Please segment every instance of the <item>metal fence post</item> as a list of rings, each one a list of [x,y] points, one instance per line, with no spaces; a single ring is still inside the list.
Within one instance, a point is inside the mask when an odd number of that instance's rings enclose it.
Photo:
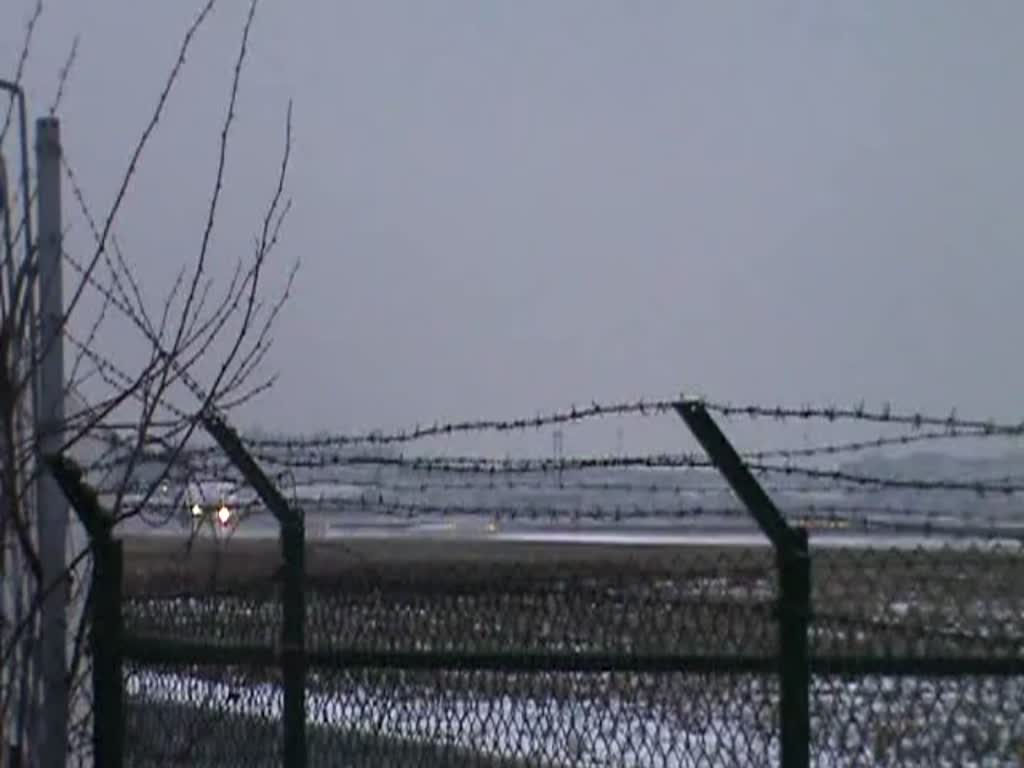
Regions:
[[[93,730],[94,760],[97,766],[119,768],[123,763],[124,741],[123,671],[122,664],[123,631],[122,600],[123,553],[121,542],[113,539],[108,530],[106,535],[94,541],[94,561],[92,579],[93,600],[91,646],[93,658],[94,717]]]
[[[51,473],[66,500],[76,512],[88,534],[93,554],[93,565],[91,579],[90,644],[93,660],[92,678],[93,688],[93,750],[94,764],[106,768],[119,768],[123,765],[124,741],[123,622],[122,605],[123,557],[122,543],[113,537],[113,518],[101,508],[95,492],[82,481],[81,470],[72,462],[59,455],[44,457]]]
[[[38,273],[40,365],[38,369],[38,396],[35,417],[41,452],[50,453],[59,450],[63,442],[65,385],[63,349],[62,235],[61,204],[61,151],[59,121],[49,116],[36,121],[36,144],[38,188]],[[65,572],[68,520],[68,504],[48,472],[38,474],[37,497],[37,517],[39,548],[45,583],[51,585],[42,606],[41,659],[43,682],[43,736],[41,748],[43,765],[53,767],[66,765],[69,742],[69,691],[67,661],[68,647],[67,612],[69,593]]]
[[[282,591],[283,605],[283,616],[281,661],[284,689],[284,763],[287,768],[300,767],[306,765],[305,698],[306,665],[304,636],[305,612],[304,567],[305,540],[303,519],[296,517],[281,526],[281,541],[284,566]]]
[[[779,553],[778,561],[780,584],[779,617],[780,625],[780,703],[782,764],[784,768],[810,766],[810,716],[809,705],[810,687],[809,624],[811,605],[811,581],[810,562],[806,529],[798,529],[795,549]]]
[[[779,647],[781,768],[809,768],[810,742],[810,667],[808,634],[811,610],[810,577],[810,558],[806,529],[791,527],[699,400],[683,400],[675,404],[675,409],[699,442],[712,462],[747,508],[775,550],[779,575]]]
[[[275,517],[280,525],[280,538],[284,563],[281,594],[282,604],[281,661],[284,706],[283,719],[284,734],[283,761],[284,768],[304,768],[307,760],[305,696],[306,662],[304,637],[305,619],[305,530],[301,512],[292,508],[245,448],[236,432],[217,413],[205,412],[201,417],[204,426]]]

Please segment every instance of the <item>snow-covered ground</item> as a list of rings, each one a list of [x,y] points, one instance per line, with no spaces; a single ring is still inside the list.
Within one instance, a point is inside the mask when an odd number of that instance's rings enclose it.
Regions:
[[[459,747],[490,757],[519,758],[532,765],[692,767],[703,766],[763,766],[777,764],[779,744],[776,736],[777,692],[770,679],[751,677],[693,678],[690,695],[671,705],[615,694],[598,699],[568,695],[565,690],[547,695],[508,695],[496,690],[445,689],[374,684],[374,673],[352,675],[349,685],[332,690],[316,680],[315,671],[306,701],[308,724],[337,732],[339,738],[355,735]],[[819,766],[1018,766],[1024,758],[1024,679],[929,680],[914,678],[867,678],[855,681],[819,677],[812,690],[812,764]],[[281,689],[271,684],[213,681],[190,675],[148,672],[128,677],[127,692],[136,706],[146,703],[182,704],[223,717],[281,719]],[[313,754],[313,765],[328,760]]]
[[[598,702],[561,697],[527,698],[504,695],[471,695],[467,692],[404,695],[396,689],[375,688],[364,684],[349,690],[306,694],[308,723],[350,733],[466,748],[485,756],[526,759],[528,764],[591,766],[663,766],[669,768],[715,765],[763,765],[777,749],[768,723],[759,722],[759,712],[770,711],[770,700],[735,699],[727,711],[707,712],[703,722],[693,722],[689,727],[656,705],[645,712],[626,699],[612,698]],[[185,675],[160,674],[129,678],[127,694],[144,701],[184,704],[245,717],[280,718],[283,701],[278,687],[268,684],[246,686],[205,680]]]

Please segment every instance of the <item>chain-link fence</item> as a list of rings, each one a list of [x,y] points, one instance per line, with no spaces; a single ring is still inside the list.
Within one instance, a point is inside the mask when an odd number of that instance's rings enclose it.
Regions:
[[[1024,551],[1019,543],[971,538],[826,540],[801,559],[805,540],[758,491],[740,462],[708,432],[703,443],[763,531],[759,544],[694,533],[630,543],[529,536],[494,537],[428,536],[312,537],[296,552],[284,509],[282,542],[256,536],[140,537],[124,548],[98,547],[95,554],[118,561],[93,573],[119,577],[118,585],[95,584],[95,594],[118,594],[116,616],[108,602],[102,620],[118,626],[94,627],[94,654],[107,644],[96,673],[98,754],[111,755],[108,765],[206,765],[752,766],[775,765],[865,766],[1020,765],[1024,758]],[[120,712],[117,724],[100,715]]]
[[[335,561],[347,565],[339,575],[311,574],[307,592],[307,734],[310,765],[699,765],[726,749],[741,763],[753,765],[776,748],[777,695],[773,691],[773,565],[765,550],[643,554],[559,564],[559,553],[535,548],[501,564],[457,557],[416,563],[350,561],[340,547]],[[177,665],[134,662],[125,673],[130,714],[179,724],[171,734],[157,729],[128,749],[134,764],[170,764],[184,743],[195,761],[217,753],[219,764],[250,764],[259,743],[266,749],[261,761],[279,761],[280,718],[282,693],[270,653],[264,666],[205,667],[192,664],[184,653]],[[205,655],[216,647],[228,664],[232,653],[259,655],[253,645],[271,649],[279,620],[272,602],[259,600],[258,592],[230,595],[135,596],[125,603],[125,627],[134,638],[138,657],[157,658],[171,639],[188,643],[202,633]],[[203,710],[210,709],[209,728],[191,728],[206,721]],[[234,754],[223,745],[244,743]]]
[[[464,545],[435,549],[429,562],[398,562],[338,545],[331,554],[339,573],[311,572],[307,592],[307,739],[309,765],[769,765],[779,763],[781,725],[776,572],[771,549],[701,546],[595,550],[582,557],[566,545],[509,552],[505,562],[475,561]],[[931,550],[825,549],[814,553],[810,759],[813,765],[1016,765],[1024,758],[1024,591],[1024,553],[1018,548],[948,546]],[[124,679],[130,738],[126,754],[131,765],[280,765],[283,692],[273,653],[281,616],[271,590],[256,587],[225,592],[156,593],[151,582],[146,593],[125,599],[125,631],[135,637]],[[221,567],[221,582],[231,583],[229,568]],[[233,556],[244,559],[241,541]]]
[[[833,764],[899,766],[1024,765],[1024,551],[1019,544],[949,542],[934,548],[823,551],[814,558],[814,606],[811,635],[814,660],[828,660],[812,685],[812,737]]]

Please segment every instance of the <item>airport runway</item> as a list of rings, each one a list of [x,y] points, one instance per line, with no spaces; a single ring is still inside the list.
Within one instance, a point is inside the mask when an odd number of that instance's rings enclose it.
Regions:
[[[306,516],[307,541],[332,543],[401,540],[405,545],[414,541],[508,544],[573,544],[625,548],[655,546],[768,547],[768,539],[750,525],[731,520],[697,524],[652,520],[640,525],[629,523],[551,523],[495,522],[484,516],[463,516],[440,519],[405,520],[369,515],[340,517],[332,514],[314,513]],[[966,530],[953,533],[931,533],[871,532],[844,530],[816,530],[810,532],[811,549],[841,548],[862,549],[902,549],[977,548],[980,543],[1020,546],[1024,540],[1024,529],[996,538],[989,535],[972,535]],[[251,515],[230,532],[217,531],[218,538],[276,539],[278,526],[270,514]],[[186,537],[189,530],[175,523],[155,527],[140,520],[129,520],[118,528],[126,536]]]

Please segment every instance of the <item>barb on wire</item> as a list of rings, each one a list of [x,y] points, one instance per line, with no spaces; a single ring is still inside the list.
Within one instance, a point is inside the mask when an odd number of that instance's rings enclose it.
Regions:
[[[315,510],[318,506],[340,513],[356,510],[385,515],[400,515],[409,512],[422,516],[447,515],[498,515],[510,518],[579,517],[614,521],[636,519],[652,520],[702,516],[749,518],[753,526],[754,522],[748,510],[738,504],[649,507],[641,504],[538,505],[525,502],[518,504],[411,502],[393,499],[381,494],[364,494],[360,498],[342,501],[302,499],[304,510]],[[956,515],[942,508],[893,505],[874,505],[806,503],[787,507],[786,514],[793,522],[813,528],[839,529],[875,526],[924,532],[957,521],[976,523],[975,530],[983,523],[993,530],[1000,530],[1002,519],[989,515]],[[1024,533],[1024,527],[1017,525],[1013,530]],[[951,525],[949,530],[965,530]]]
[[[562,471],[615,468],[689,468],[706,469],[712,466],[706,458],[691,454],[657,454],[623,457],[580,457],[559,459],[509,459],[499,460],[483,457],[400,457],[350,456],[335,454],[296,458],[255,451],[253,457],[267,465],[294,470],[339,467],[359,467],[374,466],[404,468],[414,471],[443,474],[516,475]],[[228,466],[228,462],[214,447],[202,447],[181,454],[195,463],[205,458],[209,469]]]
[[[631,456],[588,456],[557,459],[495,459],[475,457],[428,457],[344,456],[337,453],[296,457],[285,457],[260,452],[259,458],[269,464],[294,468],[321,468],[331,466],[391,466],[426,472],[477,474],[518,474],[545,473],[617,468],[679,469],[708,469],[714,466],[706,457],[691,453],[665,453]],[[1012,478],[996,478],[983,481],[897,478],[866,475],[840,470],[831,470],[788,463],[781,464],[748,460],[748,466],[758,473],[801,477],[851,486],[871,486],[895,489],[930,491],[970,491],[982,495],[987,493],[1010,495],[1024,491],[1024,485]]]
[[[779,421],[790,420],[815,420],[831,422],[846,421],[902,426],[916,430],[937,427],[953,432],[967,431],[993,436],[1024,436],[1024,420],[1017,423],[1001,423],[994,420],[964,419],[958,417],[955,409],[947,416],[943,417],[926,414],[922,412],[899,412],[886,405],[874,411],[861,404],[850,407],[824,406],[809,406],[793,407],[750,404],[735,404],[703,400],[703,404],[708,410],[726,417],[766,418]]]
[[[68,341],[79,350],[82,355],[90,360],[107,383],[114,387],[119,391],[130,387],[130,395],[133,399],[137,399],[141,396],[137,393],[138,385],[135,380],[110,360],[90,347],[65,328],[62,333]],[[182,409],[169,402],[165,398],[160,401],[160,406],[181,419],[189,419],[194,418]],[[155,365],[151,367],[154,372],[158,370]]]
[[[48,111],[50,116],[55,115],[63,99],[72,68],[77,58],[80,36],[76,34],[73,39],[69,53],[59,73],[57,89]]]
[[[824,444],[791,449],[775,449],[739,452],[742,458],[752,461],[771,459],[793,460],[791,459],[822,457],[856,453],[888,447],[903,447],[915,444],[947,440],[995,436],[993,433],[976,428],[953,428],[917,431],[891,436],[884,436],[872,439]]]
[[[990,436],[979,430],[956,430],[933,430],[862,440],[832,443],[796,448],[783,448],[740,452],[744,459],[755,461],[770,459],[794,459],[832,456],[894,446],[902,447],[919,443],[951,439]],[[246,440],[247,444],[265,449],[282,447],[286,443],[286,452],[292,454],[304,452],[310,453],[328,447],[324,441],[335,438],[308,438],[298,437],[289,439],[279,438]],[[359,444],[360,436],[344,438],[336,436],[339,442],[331,443],[332,448],[343,444],[341,440],[350,440],[351,444]],[[340,454],[338,460],[324,459],[325,463],[346,463]],[[293,458],[279,460],[290,462]]]
[[[42,0],[37,0],[31,15],[27,21],[13,81],[16,85],[21,85],[32,46],[32,41],[36,26],[43,12],[43,5]],[[12,98],[7,108],[3,124],[0,128],[0,144],[5,139],[11,124],[14,108],[14,101]],[[28,204],[23,200],[21,204]]]
[[[196,16],[185,34],[179,47],[177,57],[158,97],[157,102],[143,131],[133,150],[126,170],[123,174],[112,204],[108,211],[101,228],[99,242],[84,266],[84,276],[87,278],[94,273],[105,252],[108,240],[141,160],[142,155],[163,115],[171,93],[185,62],[186,56],[199,29],[212,11],[215,0],[208,0]],[[84,294],[85,288],[91,283],[86,279],[79,281],[70,295],[60,325],[66,326],[70,317]]]
[[[364,444],[381,445],[408,443],[432,437],[442,437],[460,433],[521,431],[584,421],[589,419],[628,415],[651,415],[667,413],[671,410],[673,400],[640,401],[607,405],[596,403],[580,408],[573,406],[567,410],[531,417],[507,419],[480,419],[437,423],[389,433],[373,431],[368,433],[347,435],[340,434],[303,438],[254,438],[247,441],[250,445],[261,448],[302,449]]]
[[[744,517],[749,514],[740,507],[675,507],[660,509],[652,509],[639,506],[573,506],[559,507],[554,505],[518,504],[489,505],[458,503],[443,504],[382,500],[371,496],[339,502],[302,499],[304,512],[329,512],[334,522],[344,522],[347,516],[355,513],[368,514],[385,518],[410,518],[464,516],[469,517],[487,517],[505,520],[553,520],[578,519],[616,521],[662,519],[671,520],[712,515],[723,517]],[[262,502],[249,501],[237,504],[237,509],[242,513],[240,525],[244,525],[245,515],[265,511]],[[179,510],[167,504],[154,506],[153,513],[161,512],[169,516]]]
[[[137,282],[125,259],[117,238],[112,231],[109,240],[117,262],[116,265],[111,259],[107,248],[103,249],[103,259],[110,273],[112,286],[102,285],[86,267],[70,253],[64,251],[63,258],[95,289],[104,297],[104,309],[114,304],[135,326],[145,328],[151,337],[156,335]],[[61,159],[63,169],[72,191],[73,196],[97,246],[101,246],[103,242],[102,232],[88,204],[82,187],[65,151]],[[132,295],[129,296],[121,280],[122,274],[132,289]],[[164,308],[165,313],[170,309],[169,302]]]
[[[344,525],[352,515],[368,515],[378,518],[408,520],[425,518],[438,519],[461,517],[485,519],[495,522],[549,522],[583,521],[616,524],[635,522],[670,525],[685,520],[701,519],[715,526],[715,521],[749,520],[751,531],[756,528],[750,513],[739,504],[717,505],[675,505],[655,507],[638,504],[537,504],[525,499],[520,502],[489,503],[460,501],[440,502],[410,501],[389,497],[386,487],[377,492],[361,494],[358,498],[338,499],[306,497],[296,491],[296,500],[306,512],[325,515],[329,524]],[[808,528],[812,533],[885,531],[910,535],[979,538],[1024,539],[1024,526],[1006,515],[956,514],[947,509],[916,506],[805,503],[787,507],[786,514],[791,523]],[[180,510],[173,504],[154,501],[149,509],[147,522],[155,526],[167,525]],[[266,511],[259,500],[248,500],[237,503],[239,525],[244,525],[248,516]],[[219,481],[236,482],[236,478],[219,477]]]
[[[867,475],[841,470],[827,470],[818,468],[787,464],[773,464],[761,462],[747,462],[750,469],[757,473],[791,476],[799,476],[855,486],[864,486],[902,490],[927,491],[958,491],[971,492],[980,496],[989,495],[1014,495],[1024,492],[1024,484],[1012,477],[988,479],[984,481],[898,478]]]
[[[796,408],[779,406],[737,405],[714,401],[700,400],[708,409],[727,417],[769,418],[775,420],[825,420],[831,422],[843,420],[899,426],[911,429],[915,434],[789,451],[787,455],[800,456],[858,451],[869,448],[959,437],[1024,436],[1024,421],[1014,424],[998,422],[994,420],[960,419],[953,413],[945,417],[916,413],[899,413],[888,407],[873,411],[862,405],[847,408],[811,406]],[[274,437],[249,439],[248,443],[256,447],[297,450],[355,445],[379,445],[400,444],[463,433],[524,431],[608,417],[633,415],[648,416],[671,413],[680,399],[640,399],[642,400],[606,404],[594,403],[531,417],[479,419],[441,422],[389,432],[375,431],[356,434],[334,434],[311,437]],[[773,455],[784,456],[783,452],[777,450]],[[917,432],[927,428],[931,431],[925,433]]]
[[[306,478],[298,485],[341,483],[350,487],[379,489],[386,492],[409,494],[424,494],[434,492],[484,491],[578,491],[598,493],[628,493],[642,495],[716,494],[728,490],[723,480],[714,485],[695,486],[618,481],[566,481],[553,485],[550,480],[521,480],[518,475],[509,476],[488,474],[478,480],[452,481],[425,479],[418,482],[406,482],[371,480],[356,478],[340,480],[336,477],[325,476],[317,479]]]
[[[662,453],[628,456],[581,456],[556,459],[499,459],[471,456],[396,456],[348,455],[337,452],[314,452],[301,456],[276,454],[268,451],[256,451],[253,456],[270,466],[309,470],[348,467],[394,467],[422,473],[477,475],[490,477],[575,472],[602,469],[655,469],[670,470],[689,469],[704,470],[714,468],[705,456],[692,453]],[[787,463],[776,463],[747,460],[751,470],[763,475],[803,478],[817,483],[802,487],[806,491],[865,489],[886,489],[928,491],[965,491],[983,495],[1012,495],[1024,492],[1024,481],[1013,476],[963,480],[949,479],[890,477]],[[192,449],[187,455],[192,462],[206,461],[211,468],[226,464],[213,448]],[[785,488],[770,483],[772,490],[784,492]],[[635,483],[637,487],[657,483]]]
[[[634,520],[676,520],[709,516],[726,517],[748,517],[749,513],[737,506],[725,507],[681,506],[659,509],[623,505],[607,506],[583,506],[579,505],[560,507],[553,505],[515,504],[486,505],[419,503],[384,500],[375,500],[371,498],[349,501],[339,509],[339,519],[343,519],[345,511],[358,511],[382,516],[403,518],[464,516],[489,518],[508,521],[579,520],[618,522]]]
[[[256,456],[267,464],[293,468],[319,468],[333,466],[381,466],[400,467],[416,471],[444,473],[489,474],[521,474],[615,468],[649,468],[653,469],[686,468],[710,468],[714,465],[706,458],[696,454],[655,454],[635,456],[612,456],[574,457],[559,459],[494,459],[483,457],[415,457],[359,456],[346,456],[336,453],[305,457],[285,457],[259,451]]]

